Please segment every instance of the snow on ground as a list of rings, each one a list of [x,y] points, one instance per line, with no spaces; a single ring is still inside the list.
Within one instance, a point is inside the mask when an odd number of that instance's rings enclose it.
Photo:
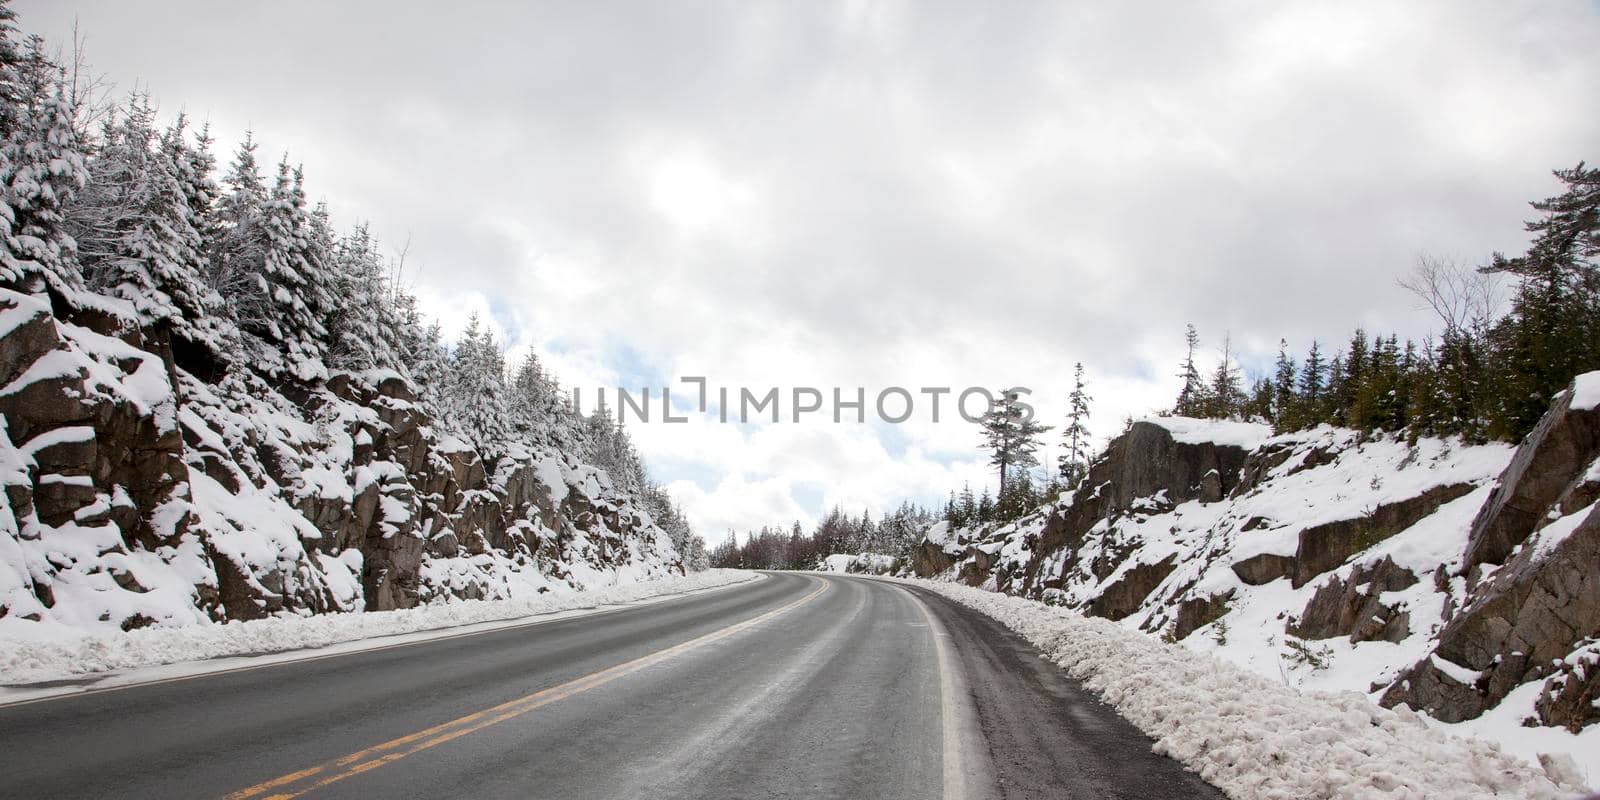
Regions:
[[[581,591],[557,590],[526,599],[438,602],[399,611],[336,613],[299,617],[278,617],[222,624],[137,629],[129,632],[78,629],[54,625],[16,625],[0,628],[0,672],[6,684],[29,684],[93,674],[209,659],[316,648],[359,640],[429,631],[447,634],[459,626],[527,618],[536,615],[633,602],[653,597],[719,587],[761,578],[759,573],[725,570],[712,570],[681,576],[666,577]]]
[[[940,581],[901,579],[927,588],[992,617],[1022,636],[1155,740],[1154,750],[1177,759],[1236,800],[1286,800],[1290,798],[1387,799],[1564,798],[1585,792],[1571,759],[1558,756],[1538,765],[1506,752],[1496,743],[1452,736],[1414,711],[1382,709],[1357,692],[1301,692],[1222,660],[1167,644],[1112,622],[1032,601]]]
[[[1272,427],[1266,424],[1175,416],[1145,418],[1141,421],[1152,423],[1166,429],[1177,443],[1212,443],[1236,446],[1249,450],[1254,449],[1273,437]]]
[[[897,559],[890,555],[871,553],[864,553],[859,555],[841,554],[828,555],[820,566],[819,571],[825,572],[881,574],[893,571]]]
[[[1576,410],[1586,410],[1593,409],[1600,405],[1600,370],[1579,375],[1575,380],[1573,390],[1574,395],[1570,407]]]

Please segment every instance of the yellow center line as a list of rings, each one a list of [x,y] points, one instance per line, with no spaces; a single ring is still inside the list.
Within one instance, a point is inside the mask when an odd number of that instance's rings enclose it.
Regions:
[[[756,626],[808,602],[827,590],[832,583],[823,581],[820,586],[798,599],[778,608],[687,641],[567,682],[304,769],[229,794],[226,800],[286,800],[300,796],[309,791],[399,760],[413,754],[601,686],[616,679]]]

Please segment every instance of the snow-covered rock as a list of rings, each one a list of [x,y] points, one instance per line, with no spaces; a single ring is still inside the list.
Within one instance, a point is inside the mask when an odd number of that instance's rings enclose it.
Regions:
[[[615,487],[608,474],[555,449],[512,448],[493,464],[436,425],[405,378],[392,372],[334,373],[325,381],[285,384],[238,365],[197,376],[172,361],[171,350],[110,314],[67,322],[40,298],[0,288],[0,638],[35,637],[37,626],[121,630],[363,610],[392,610],[448,599],[526,599],[552,589],[580,589],[683,572],[681,557],[638,497]]]
[[[833,554],[824,558],[819,566],[820,571],[853,574],[872,574],[879,575],[893,572],[897,566],[897,559],[890,555],[873,553],[852,554]]]
[[[1594,644],[1600,634],[1600,510],[1600,428],[1580,402],[1594,376],[1583,376],[1521,447],[1425,438],[1414,440],[1327,427],[1274,437],[1266,427],[1161,417],[1137,422],[1098,459],[1077,492],[1008,525],[930,531],[911,563],[914,572],[1061,606],[1222,658],[1279,684],[1309,690],[1354,691],[1389,706],[1405,705],[1533,759],[1541,753],[1574,754],[1593,782],[1600,782],[1600,686]]]

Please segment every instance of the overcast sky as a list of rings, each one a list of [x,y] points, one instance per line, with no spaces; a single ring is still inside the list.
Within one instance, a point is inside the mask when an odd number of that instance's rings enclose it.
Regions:
[[[365,219],[392,243],[408,242],[414,289],[447,329],[458,330],[473,310],[491,319],[515,358],[531,346],[548,357],[567,386],[660,386],[681,376],[705,375],[713,387],[814,387],[1029,386],[1046,421],[1059,424],[1073,362],[1082,360],[1092,382],[1095,433],[1111,435],[1124,417],[1171,404],[1185,321],[1199,326],[1208,363],[1226,331],[1252,367],[1266,362],[1282,336],[1300,351],[1314,338],[1343,340],[1354,326],[1421,336],[1430,321],[1393,282],[1424,252],[1475,262],[1524,244],[1525,201],[1557,192],[1549,169],[1600,158],[1600,3],[1438,2],[1084,4],[839,2],[741,3],[43,2],[17,2],[21,28],[64,43],[75,18],[87,38],[89,61],[123,88],[148,87],[168,114],[183,110],[212,122],[223,162],[245,130],[253,128],[269,160],[286,151],[343,224]],[[712,542],[730,528],[811,519],[836,502],[857,513],[988,481],[974,427],[946,413],[933,425],[924,409],[902,426],[831,423],[631,425],[656,477],[668,483]]]

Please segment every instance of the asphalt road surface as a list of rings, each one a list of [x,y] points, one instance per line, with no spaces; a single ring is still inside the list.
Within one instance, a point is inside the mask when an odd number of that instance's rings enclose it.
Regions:
[[[925,591],[870,579],[778,573],[752,583],[576,618],[330,657],[0,707],[0,797],[473,798],[1221,798],[1220,794],[1172,760],[1151,753],[1149,740],[997,623]]]

